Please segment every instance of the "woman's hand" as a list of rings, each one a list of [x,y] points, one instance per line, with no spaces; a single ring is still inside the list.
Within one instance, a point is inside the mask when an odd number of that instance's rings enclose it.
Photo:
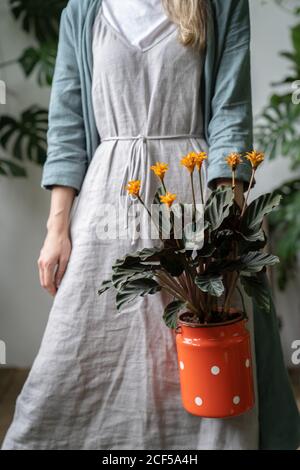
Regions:
[[[65,273],[71,252],[71,242],[69,234],[69,218],[70,212],[75,195],[75,189],[68,187],[58,186],[54,186],[52,190],[50,214],[48,219],[47,226],[48,231],[42,248],[40,254],[38,261],[40,284],[44,288],[54,297]]]
[[[53,229],[49,229],[42,248],[38,262],[40,282],[41,286],[47,290],[53,297],[56,294],[57,290],[66,270],[71,252],[71,242],[67,231],[60,232],[59,230]]]

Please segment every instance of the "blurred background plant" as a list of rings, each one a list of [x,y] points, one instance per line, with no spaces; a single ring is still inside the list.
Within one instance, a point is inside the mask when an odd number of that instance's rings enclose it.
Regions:
[[[46,1],[36,0],[8,0],[11,13],[20,26],[32,39],[33,45],[24,49],[17,58],[0,63],[0,70],[18,63],[27,78],[34,74],[39,86],[51,86],[54,70],[58,39],[59,21],[62,9],[66,6],[69,0],[50,0]],[[33,105],[23,111],[18,118],[8,115],[1,115],[0,120],[0,175],[18,177],[28,176],[24,160],[25,159],[42,166],[46,157],[46,137],[48,121],[48,110],[37,105]],[[4,158],[4,152],[8,157]]]
[[[298,98],[300,96],[300,7],[293,6],[293,2],[286,0],[274,0],[277,4],[295,16],[296,24],[290,28],[292,51],[283,51],[279,54],[289,62],[289,73],[282,81],[270,84],[276,91],[271,97],[258,119],[256,129],[256,142],[266,153],[271,160],[280,157],[287,159],[292,172],[299,175],[300,165],[300,103],[296,104],[292,98],[293,93],[298,89]],[[278,272],[277,280],[280,289],[284,289],[289,279],[296,274],[298,266],[298,257],[300,250],[300,176],[288,180],[274,191],[284,196],[279,209],[269,216],[268,220],[272,238],[273,249],[279,257],[281,261],[277,268]]]

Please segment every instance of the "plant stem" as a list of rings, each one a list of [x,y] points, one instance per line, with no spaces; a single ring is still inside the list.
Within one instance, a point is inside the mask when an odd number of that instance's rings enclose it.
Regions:
[[[180,300],[187,303],[188,308],[192,311],[197,314],[197,310],[191,302],[191,299],[186,296],[184,291],[183,293],[179,292],[177,286],[173,287],[173,286],[170,282],[169,284],[169,279],[163,275],[162,277],[163,272],[156,274],[163,288],[167,290],[169,293],[173,295]]]
[[[235,170],[232,170],[232,189],[235,194]]]
[[[193,202],[193,213],[192,217],[193,225],[193,229],[194,229],[196,210],[196,203],[195,196],[194,185],[193,176],[193,172],[190,173],[191,183],[192,192]]]
[[[230,286],[224,303],[224,312],[227,314],[230,308],[230,302],[236,286],[237,280],[238,282],[239,274],[236,272],[234,272],[232,276],[232,278]]]
[[[201,197],[201,202],[203,206],[204,204],[204,195],[202,181],[201,175],[201,171],[202,165],[198,172],[199,176],[200,189]]]
[[[159,275],[162,280],[171,288],[175,291],[179,293],[180,295],[184,297],[186,293],[186,292],[182,286],[177,282],[166,272],[160,271]]]
[[[253,181],[255,174],[255,170],[253,167],[252,172],[251,178],[249,184],[249,185],[242,209],[241,213],[240,218],[242,218],[246,209],[247,203],[249,196]]]
[[[154,221],[153,222],[158,232],[159,237],[162,242],[163,242],[162,235],[161,235],[159,227],[157,226],[155,222],[152,218],[151,212],[149,211],[144,202],[140,196],[141,195],[137,195],[138,199],[143,206],[146,210],[150,218],[150,221]]]
[[[138,194],[138,197],[137,195],[138,199],[146,210],[149,215],[150,219],[151,217],[151,213],[147,207],[146,206],[144,202],[140,196]]]

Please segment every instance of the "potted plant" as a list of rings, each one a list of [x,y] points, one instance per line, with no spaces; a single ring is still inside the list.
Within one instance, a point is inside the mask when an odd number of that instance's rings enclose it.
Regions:
[[[172,301],[164,308],[163,319],[168,328],[175,330],[183,407],[190,413],[206,417],[227,417],[242,414],[253,407],[254,399],[250,341],[243,290],[251,297],[255,297],[262,310],[267,311],[270,307],[269,293],[265,289],[262,274],[266,267],[279,262],[277,257],[262,251],[267,241],[262,226],[263,218],[279,204],[280,196],[272,194],[264,194],[247,204],[252,184],[258,167],[264,158],[263,152],[251,151],[244,155],[252,164],[252,176],[242,208],[235,201],[235,179],[237,166],[243,164],[242,155],[232,152],[226,159],[232,171],[232,185],[220,186],[204,201],[201,174],[207,154],[191,152],[180,160],[190,173],[192,200],[191,220],[187,222],[183,216],[185,208],[183,203],[175,203],[176,195],[167,190],[165,180],[168,164],[158,162],[151,167],[160,183],[151,208],[146,206],[141,196],[141,180],[130,181],[127,186],[128,193],[144,207],[157,230],[160,245],[127,254],[113,264],[111,279],[102,282],[99,295],[112,287],[116,289],[116,304],[118,309],[128,302],[147,294],[154,294],[164,289],[172,296]],[[201,199],[198,204],[195,195],[195,176],[198,172]],[[233,301],[236,292],[240,295],[241,307],[236,307]],[[170,228],[166,237],[166,227]]]

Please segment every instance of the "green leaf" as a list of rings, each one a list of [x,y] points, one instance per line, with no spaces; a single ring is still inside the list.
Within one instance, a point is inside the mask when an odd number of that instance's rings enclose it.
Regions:
[[[276,207],[279,205],[281,199],[280,195],[272,193],[267,193],[262,195],[253,201],[251,203],[246,209],[241,223],[241,227],[240,231],[247,240],[252,241],[260,240],[264,238],[261,228],[264,216],[272,211]]]
[[[181,275],[184,270],[184,266],[181,260],[181,256],[174,253],[170,254],[168,254],[160,256],[160,262],[162,267],[170,274],[175,277],[177,277]]]
[[[44,42],[50,39],[58,39],[59,24],[60,16],[63,8],[67,6],[68,0],[49,0],[45,1],[37,0],[10,0],[10,6],[12,13],[16,19],[21,21],[22,27],[26,33],[34,33],[39,42]]]
[[[211,257],[215,251],[216,249],[216,247],[214,243],[211,243],[207,241],[205,241],[203,247],[199,250],[197,250],[197,255],[195,259],[196,262],[202,258],[209,257]]]
[[[113,272],[112,279],[114,286],[118,289],[123,283],[128,281],[132,278],[142,274],[145,277],[152,278],[156,270],[161,269],[162,266],[175,276],[179,275],[183,269],[180,260],[180,255],[176,255],[174,249],[172,249],[161,247],[154,247],[152,248],[146,248],[135,253],[125,255],[123,258],[117,259],[112,268]]]
[[[237,232],[240,236],[239,240],[238,241],[238,250],[239,255],[242,255],[248,253],[252,251],[257,251],[261,250],[265,247],[267,242],[267,238],[265,233],[262,229],[254,235],[256,236],[251,237],[250,235],[248,238],[242,234],[238,232]]]
[[[55,42],[48,44],[42,44],[37,47],[32,47],[25,49],[22,55],[19,60],[19,62],[22,67],[27,78],[37,69],[37,76],[38,82],[40,86],[47,85],[51,85],[53,77],[56,57],[57,49]]]
[[[135,279],[140,277],[147,278],[152,278],[154,275],[156,269],[159,267],[155,265],[144,265],[140,264],[126,268],[113,268],[112,280],[113,284],[116,289],[120,289],[121,285],[131,280],[131,279]]]
[[[293,46],[295,51],[296,55],[299,59],[300,60],[300,24],[298,24],[291,29],[291,34]]]
[[[161,286],[157,282],[152,279],[144,278],[139,278],[122,284],[116,296],[116,303],[118,311],[125,304],[134,300],[139,296],[144,296],[148,294],[154,294],[161,290]]]
[[[141,250],[131,254],[127,254],[123,257],[116,260],[113,267],[121,267],[126,268],[137,265],[141,262],[152,262],[159,261],[159,255],[165,252],[165,248],[159,247],[155,247],[151,248],[145,248]]]
[[[222,186],[213,191],[206,203],[204,213],[205,228],[209,227],[211,231],[218,229],[224,220],[229,214],[230,208],[233,204],[233,192],[231,187],[227,186],[223,187]]]
[[[240,276],[240,280],[248,296],[253,298],[261,310],[266,313],[270,313],[272,304],[272,300],[270,291],[264,282],[263,283],[258,274],[254,276]]]
[[[111,280],[104,280],[101,285],[100,289],[98,291],[98,295],[100,295],[112,287],[113,287],[113,284]]]
[[[0,174],[7,176],[20,177],[26,177],[27,175],[26,169],[18,163],[7,159],[0,158],[0,168],[1,172]]]
[[[241,256],[239,261],[236,263],[240,265],[239,271],[250,272],[258,272],[262,270],[266,266],[270,266],[275,264],[279,262],[279,258],[277,256],[257,251],[259,252],[250,252],[246,254]]]
[[[177,324],[178,313],[186,306],[186,302],[178,300],[175,300],[170,303],[167,306],[164,311],[163,318],[164,321],[167,327],[174,329],[176,328]]]
[[[286,286],[288,280],[293,278],[297,270],[297,260],[300,249],[300,179],[295,179],[285,183],[276,190],[276,193],[281,194],[283,198],[278,210],[269,215],[268,219],[274,250],[280,258],[280,264],[278,267],[278,275],[277,277],[279,288],[282,289]]]
[[[0,141],[3,148],[10,152],[13,156],[19,160],[23,160],[25,156],[31,161],[41,165],[45,162],[46,158],[47,139],[48,119],[48,115],[47,111],[36,106],[33,106],[22,113],[19,121],[9,116],[0,116]]]
[[[213,296],[214,296],[218,297],[222,295],[224,291],[224,287],[222,277],[221,275],[216,275],[210,276],[204,275],[200,275],[195,278],[195,284],[204,292],[206,292]]]
[[[299,166],[300,143],[299,132],[298,132],[300,120],[300,106],[296,105],[292,102],[290,93],[282,95],[272,95],[269,104],[261,115],[255,130],[255,139],[268,155],[271,159],[277,156],[288,156],[294,165]],[[296,69],[294,77],[290,77],[290,82],[296,80],[299,76],[300,69]]]
[[[279,262],[278,256],[276,256],[258,251],[259,252],[250,252],[241,256],[236,259],[232,260],[226,260],[221,259],[216,261],[211,262],[208,267],[204,273],[204,276],[215,275],[228,271],[231,272],[235,271],[240,272],[242,271],[247,272],[257,272],[261,271],[264,267],[269,265],[273,265]]]

